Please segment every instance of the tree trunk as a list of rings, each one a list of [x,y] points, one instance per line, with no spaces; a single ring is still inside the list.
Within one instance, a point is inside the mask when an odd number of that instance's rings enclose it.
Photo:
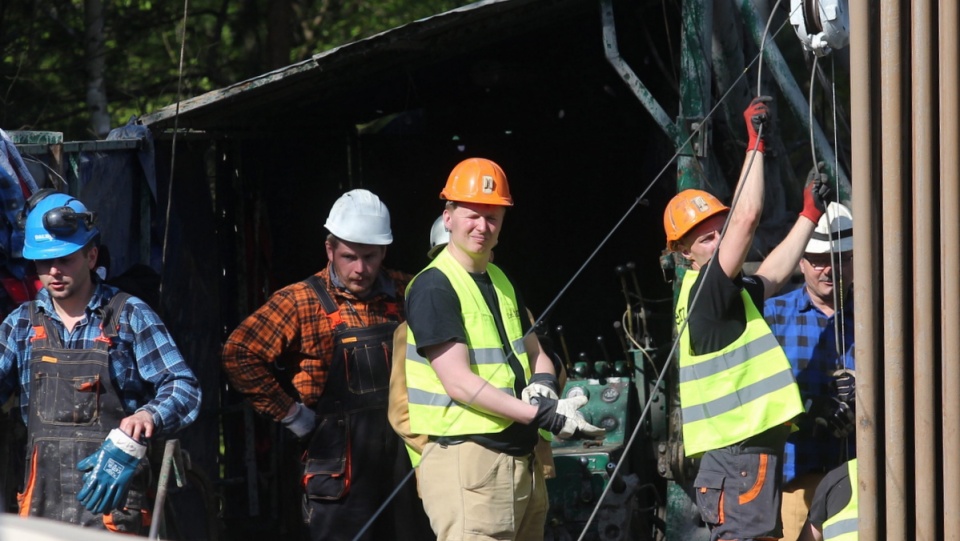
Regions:
[[[292,21],[293,9],[290,0],[274,0],[269,3],[267,21],[267,40],[266,44],[267,54],[268,70],[274,70],[289,65],[291,61],[290,56],[293,34]]]
[[[110,132],[110,118],[107,108],[107,103],[105,77],[105,52],[103,31],[104,27],[104,18],[101,0],[84,0],[85,45],[86,51],[87,87],[86,98],[92,132],[98,138],[104,138]]]

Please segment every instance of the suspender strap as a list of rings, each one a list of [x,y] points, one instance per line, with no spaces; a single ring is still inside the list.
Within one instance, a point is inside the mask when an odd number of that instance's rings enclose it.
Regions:
[[[322,308],[326,316],[330,321],[335,330],[339,332],[345,331],[348,327],[341,317],[339,308],[329,294],[326,288],[318,276],[314,275],[307,278],[304,282],[314,290],[317,295]]]
[[[109,346],[118,335],[119,323],[120,314],[124,305],[131,296],[123,291],[117,293],[101,311],[101,335],[95,340],[99,342],[104,342]]]
[[[48,329],[46,319],[41,314],[37,301],[29,301],[29,311],[32,328],[33,326],[34,336],[30,338],[31,342],[39,342],[39,344],[34,344],[34,347],[41,347],[45,346],[48,340],[50,343],[50,347],[61,348],[61,342],[58,333],[53,329]]]
[[[131,296],[124,292],[119,292],[100,310],[101,322],[100,326],[101,334],[94,341],[104,343],[109,347],[118,336],[120,314],[124,305]],[[36,301],[30,301],[29,315],[34,332],[31,342],[42,342],[34,346],[43,346],[43,341],[48,340],[50,348],[63,348],[58,331],[52,327],[48,327],[47,319],[42,316]]]

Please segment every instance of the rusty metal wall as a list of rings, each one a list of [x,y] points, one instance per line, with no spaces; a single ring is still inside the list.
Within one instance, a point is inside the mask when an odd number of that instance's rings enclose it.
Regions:
[[[960,541],[960,387],[960,188],[960,119],[958,13],[957,1],[942,0],[851,0],[851,86],[853,158],[853,211],[857,221],[854,263],[858,269],[855,286],[858,377],[859,522],[861,540],[900,539]]]

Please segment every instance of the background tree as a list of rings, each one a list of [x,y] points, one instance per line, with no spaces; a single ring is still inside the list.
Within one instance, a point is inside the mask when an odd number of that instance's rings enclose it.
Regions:
[[[176,101],[183,3],[174,1],[128,0],[21,0],[0,2],[0,127],[10,130],[25,129],[63,132],[66,140],[102,138],[108,129],[126,123],[130,116],[143,114]],[[190,0],[186,28],[186,46],[182,97],[191,97],[290,64],[329,49],[408,22],[470,3],[464,0]]]

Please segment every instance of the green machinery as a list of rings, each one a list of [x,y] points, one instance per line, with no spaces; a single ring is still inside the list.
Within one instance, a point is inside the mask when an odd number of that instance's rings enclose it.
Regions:
[[[643,371],[646,352],[632,349],[633,359],[628,361],[577,363],[563,391],[565,398],[584,394],[590,401],[581,410],[589,422],[607,429],[607,436],[601,441],[567,441],[556,439],[553,444],[556,477],[547,481],[551,502],[547,539],[576,539],[596,509],[596,514],[587,530],[586,539],[609,541],[631,539],[655,539],[663,529],[663,479],[656,474],[656,450],[650,442],[664,439],[666,431],[666,398],[661,389],[653,389],[651,385],[656,379]],[[631,447],[626,447],[636,427],[641,409],[651,394],[654,398],[649,415],[641,426]],[[597,505],[604,490],[608,490],[601,503]],[[616,477],[611,474],[619,467]]]

